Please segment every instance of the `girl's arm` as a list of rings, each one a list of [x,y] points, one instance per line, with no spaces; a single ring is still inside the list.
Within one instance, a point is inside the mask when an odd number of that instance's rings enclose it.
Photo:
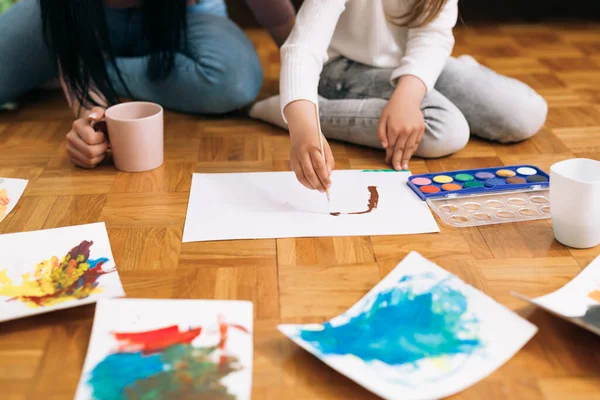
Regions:
[[[290,0],[246,0],[247,4],[250,8],[255,17],[262,26],[268,29],[275,42],[280,46],[284,43],[291,31],[294,25],[295,10]]]
[[[383,146],[386,150],[386,163],[391,163],[396,170],[407,169],[409,161],[421,142],[425,128],[424,118],[420,106],[424,97],[434,86],[452,51],[454,44],[454,38],[452,30],[456,23],[458,15],[458,0],[448,0],[438,17],[426,26],[409,29],[405,53],[398,68],[394,70],[391,76],[391,83],[397,87],[383,111],[378,125],[378,136]]]
[[[409,30],[405,53],[398,68],[392,74],[391,79],[393,84],[397,84],[400,77],[407,75],[411,75],[420,79],[426,87],[427,92],[433,88],[452,52],[455,43],[452,31],[457,22],[458,14],[458,0],[448,0],[438,17],[426,26],[415,28]]]
[[[318,84],[323,65],[327,60],[327,51],[340,16],[344,10],[347,0],[305,0],[298,13],[295,26],[286,42],[281,49],[280,93],[281,97],[281,110],[285,119],[284,109],[291,103],[300,100],[306,100],[318,105]]]
[[[318,84],[323,65],[327,59],[327,51],[340,16],[345,8],[346,0],[305,0],[297,15],[295,27],[281,50],[280,94],[282,115],[288,124],[291,142],[290,164],[298,179],[306,188],[326,191],[331,183],[330,176],[334,166],[333,154],[326,140],[322,137],[324,157],[320,149],[320,133],[318,127]]]

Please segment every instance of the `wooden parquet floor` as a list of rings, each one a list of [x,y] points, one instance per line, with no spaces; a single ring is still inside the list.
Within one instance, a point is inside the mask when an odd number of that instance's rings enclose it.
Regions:
[[[535,323],[541,329],[528,345],[496,373],[453,398],[462,399],[600,399],[600,338],[529,306],[510,295],[511,289],[535,297],[562,287],[600,253],[600,248],[573,251],[555,242],[549,220],[454,230],[442,224],[440,234],[381,237],[293,239],[181,244],[181,240],[192,173],[288,170],[288,139],[283,131],[248,119],[240,113],[221,120],[166,113],[166,164],[157,170],[140,174],[120,173],[109,162],[90,172],[72,167],[65,156],[65,137],[72,118],[60,94],[34,95],[18,112],[0,113],[0,176],[27,178],[31,183],[16,209],[0,224],[0,234],[105,221],[125,290],[129,297],[252,300],[255,312],[253,398],[261,400],[374,399],[372,394],[325,366],[276,331],[277,323],[319,322],[341,313],[360,298],[413,249]],[[538,26],[493,26],[457,29],[456,54],[471,54],[486,65],[530,84],[546,98],[551,108],[546,126],[531,140],[511,146],[492,144],[473,138],[465,150],[448,158],[410,163],[414,173],[532,162],[547,171],[552,163],[577,156],[600,160],[600,25],[556,25]],[[88,346],[94,311],[93,305],[0,324],[0,399],[72,399]],[[385,168],[382,152],[336,143],[332,145],[339,169]],[[249,31],[265,65],[266,83],[261,97],[276,93],[280,56],[263,31]]]

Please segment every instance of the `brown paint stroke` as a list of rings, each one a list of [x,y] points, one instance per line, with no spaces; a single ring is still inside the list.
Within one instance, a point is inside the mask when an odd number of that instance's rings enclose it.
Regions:
[[[348,215],[353,215],[366,214],[371,212],[378,207],[379,195],[378,191],[376,186],[369,186],[368,188],[370,195],[368,203],[368,210],[358,212],[344,213]],[[339,212],[331,212],[329,215],[338,216],[342,214]]]

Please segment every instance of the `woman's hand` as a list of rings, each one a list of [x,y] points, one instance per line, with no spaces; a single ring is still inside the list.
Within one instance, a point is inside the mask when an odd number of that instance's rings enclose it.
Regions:
[[[324,158],[320,148],[320,133],[318,129],[316,110],[315,104],[303,100],[290,103],[285,110],[285,114],[288,121],[291,141],[290,162],[291,169],[294,171],[299,182],[309,189],[317,190],[324,193],[331,185],[331,181],[330,177],[335,165],[334,158],[330,147],[325,138],[322,138],[325,156]]]
[[[98,131],[93,128],[90,119],[97,121],[101,120],[104,116],[104,109],[99,107],[94,107],[87,116],[74,121],[70,132],[66,135],[67,143],[67,152],[72,163],[83,168],[94,168],[105,158],[105,154],[108,148],[108,142],[103,131]]]
[[[378,127],[378,137],[386,151],[385,162],[391,164],[395,170],[408,169],[408,163],[420,144],[425,130],[424,118],[420,106],[426,90],[425,86],[418,78],[411,76],[403,76],[390,100],[382,112]]]

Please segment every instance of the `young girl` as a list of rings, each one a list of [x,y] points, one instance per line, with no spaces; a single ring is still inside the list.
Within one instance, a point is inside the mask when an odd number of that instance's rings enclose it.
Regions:
[[[330,175],[334,165],[334,156],[324,138],[324,159],[320,151],[317,114],[320,118],[322,132],[328,138],[376,148],[385,148],[385,160],[398,170],[408,168],[408,162],[413,155],[426,158],[440,157],[454,153],[465,147],[471,132],[480,137],[503,143],[522,141],[534,135],[544,124],[547,113],[547,104],[539,95],[523,83],[497,74],[468,56],[450,58],[454,43],[452,31],[458,16],[458,0],[305,0],[297,16],[295,28],[282,48],[280,95],[255,104],[250,115],[284,127],[287,121],[291,139],[290,164],[300,182],[308,188],[323,191],[331,184]]]

